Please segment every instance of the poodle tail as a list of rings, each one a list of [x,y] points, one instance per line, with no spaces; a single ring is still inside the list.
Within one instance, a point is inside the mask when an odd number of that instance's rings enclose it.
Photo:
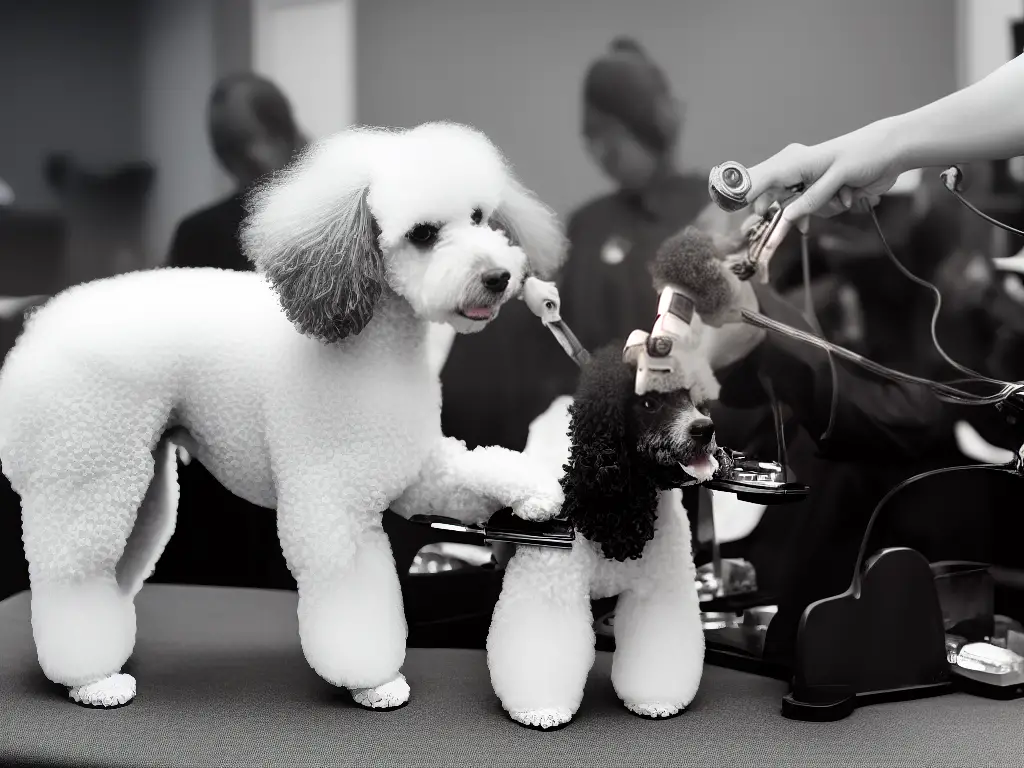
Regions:
[[[130,597],[138,593],[146,579],[151,575],[175,528],[179,495],[177,472],[178,445],[174,441],[174,435],[169,433],[162,437],[154,450],[154,475],[137,513],[136,521],[129,536],[123,553],[116,567],[117,581],[122,591]]]

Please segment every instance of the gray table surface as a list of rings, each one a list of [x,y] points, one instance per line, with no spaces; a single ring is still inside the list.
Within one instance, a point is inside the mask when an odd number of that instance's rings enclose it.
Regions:
[[[490,687],[483,651],[410,649],[404,671],[414,690],[406,708],[386,714],[361,710],[308,669],[299,647],[294,593],[214,588],[147,585],[137,598],[139,637],[130,670],[139,680],[140,696],[128,707],[103,712],[76,706],[40,673],[31,640],[28,596],[24,592],[0,603],[0,765],[137,766],[746,766],[1024,766],[1024,702],[995,702],[959,694],[926,700],[867,707],[838,723],[814,724],[785,720],[780,714],[782,683],[712,666],[706,667],[700,694],[686,715],[656,723],[632,716],[618,703],[609,681],[610,655],[599,654],[577,720],[561,731],[543,733],[522,728],[506,718]]]

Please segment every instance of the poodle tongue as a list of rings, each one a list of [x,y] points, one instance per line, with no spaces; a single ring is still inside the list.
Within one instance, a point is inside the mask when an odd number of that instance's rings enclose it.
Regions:
[[[492,314],[492,309],[489,307],[471,307],[464,310],[463,313],[467,318],[474,320],[487,320],[491,318]]]
[[[684,471],[701,483],[710,480],[719,467],[719,463],[714,456],[706,454],[698,454],[692,458],[688,464],[680,464]]]

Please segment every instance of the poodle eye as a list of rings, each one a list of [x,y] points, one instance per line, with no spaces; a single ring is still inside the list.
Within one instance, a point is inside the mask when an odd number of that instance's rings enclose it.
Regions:
[[[646,397],[642,399],[641,404],[642,408],[646,411],[651,412],[657,411],[661,404],[656,400],[650,397]]]
[[[427,247],[434,245],[438,239],[439,229],[436,225],[426,224],[420,224],[413,228],[407,235],[409,241],[418,246]]]
[[[473,211],[471,219],[474,225],[478,225],[482,222],[483,218],[483,213],[482,209],[478,208]]]

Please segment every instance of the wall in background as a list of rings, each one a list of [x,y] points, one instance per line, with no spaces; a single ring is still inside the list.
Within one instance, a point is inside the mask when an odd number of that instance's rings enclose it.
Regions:
[[[346,128],[354,122],[356,105],[356,78],[355,0],[253,0],[252,24],[253,68],[278,84],[291,100],[298,122],[311,138],[319,138]]]
[[[206,104],[216,79],[228,73],[250,68],[250,3],[246,0],[147,0],[141,30],[142,47],[142,143],[145,156],[157,166],[156,181],[148,202],[145,243],[148,264],[161,264],[166,257],[174,229],[180,218],[230,192],[231,183],[219,168],[211,150],[206,129]]]
[[[634,34],[665,68],[688,109],[681,157],[686,168],[703,169],[729,158],[753,164],[793,141],[816,142],[885,115],[913,108],[949,92],[956,84],[954,0],[716,0],[579,0],[496,2],[489,0],[362,0],[357,8],[359,122],[406,127],[426,120],[451,119],[472,124],[487,132],[505,151],[527,184],[562,213],[609,187],[586,157],[579,138],[581,83],[586,68],[616,34]]]
[[[54,209],[60,203],[43,178],[43,160],[49,152],[66,152],[79,162],[95,170],[108,170],[111,165],[140,159],[141,145],[140,116],[141,102],[138,66],[140,40],[137,32],[142,6],[133,0],[106,0],[100,4],[73,0],[49,0],[45,3],[0,0],[0,174],[14,189],[20,209]]]
[[[1024,0],[956,0],[957,36],[957,87],[963,87],[983,78],[1018,53],[1013,50],[1013,41],[1010,27],[1013,22],[1024,18]]]

